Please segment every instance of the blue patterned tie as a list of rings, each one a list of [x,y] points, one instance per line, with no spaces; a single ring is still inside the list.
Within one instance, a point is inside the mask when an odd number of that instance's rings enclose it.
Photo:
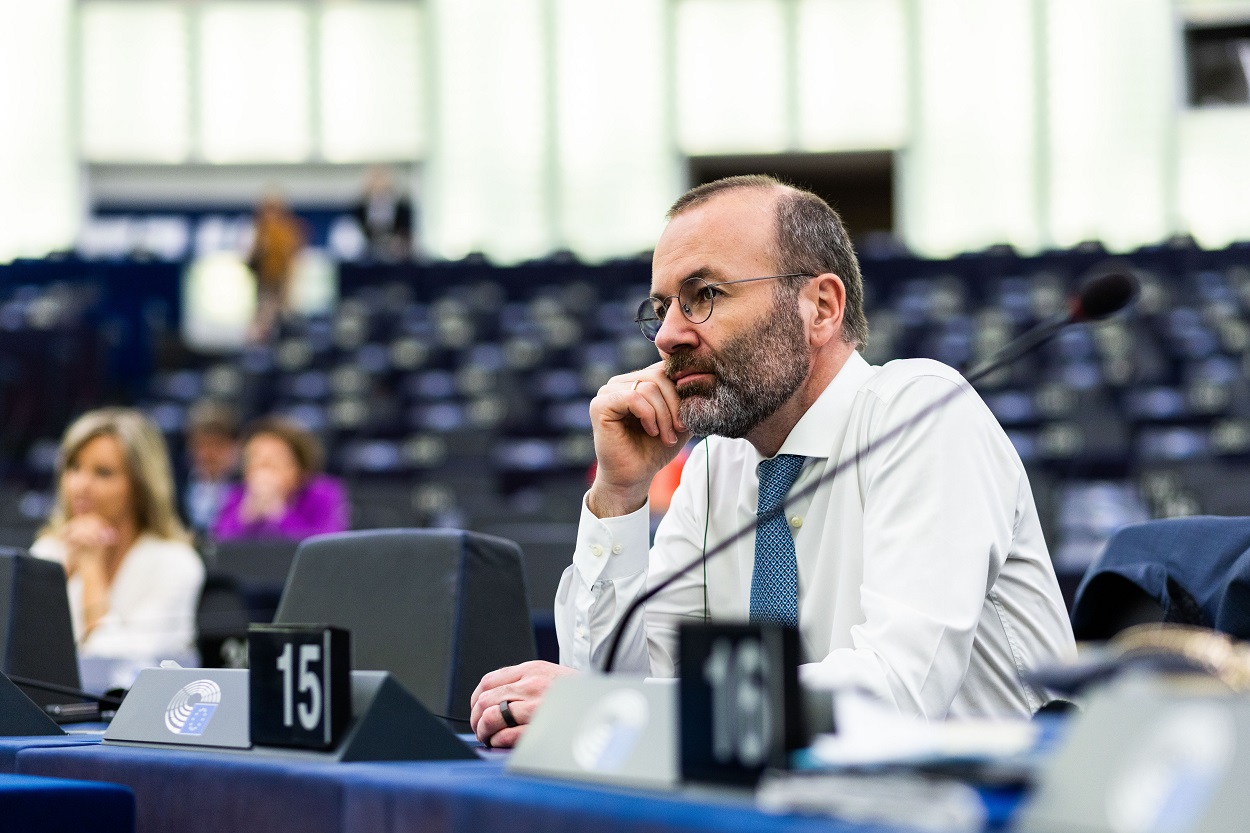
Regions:
[[[774,622],[798,627],[798,584],[796,554],[793,537],[784,512],[778,511],[772,517],[759,521],[756,531],[755,556],[751,588],[750,621]],[[759,464],[759,490],[757,520],[779,506],[797,478],[806,458],[799,455],[778,455]]]

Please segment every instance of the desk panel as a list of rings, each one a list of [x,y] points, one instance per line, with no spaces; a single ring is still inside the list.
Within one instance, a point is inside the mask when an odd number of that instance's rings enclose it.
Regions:
[[[68,734],[59,736],[0,737],[0,773],[7,774],[17,773],[17,757],[19,752],[26,749],[41,747],[70,747],[99,744],[101,734],[87,735]]]
[[[874,828],[829,819],[769,815],[755,810],[751,797],[740,793],[715,796],[663,793],[610,788],[508,774],[498,761],[433,764],[360,764],[350,778],[346,800],[344,833],[448,833],[471,830],[487,833],[551,833],[555,831],[609,833],[678,833],[689,831],[725,833],[864,833]]]
[[[470,830],[485,833],[549,833],[553,831],[615,833],[867,833],[887,828],[813,817],[777,816],[758,812],[747,794],[663,793],[619,789],[509,774],[500,760],[334,764],[235,753],[99,746],[28,748],[16,753],[20,773],[116,783],[130,787],[135,793],[138,833],[223,833],[451,833]]]
[[[323,763],[293,762],[275,758],[237,754],[95,745],[63,748],[30,748],[18,752],[17,765],[19,773],[121,784],[134,790],[137,811],[136,832],[175,831],[214,833],[340,833],[342,826],[343,801],[347,780],[344,767]]]
[[[0,829],[36,833],[59,833],[90,830],[94,833],[130,833],[134,832],[135,801],[130,791],[120,786],[11,774],[0,775]]]

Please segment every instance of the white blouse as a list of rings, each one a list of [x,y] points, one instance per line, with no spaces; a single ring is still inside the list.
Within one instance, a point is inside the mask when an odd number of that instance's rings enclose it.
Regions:
[[[203,563],[193,548],[185,542],[162,539],[146,532],[138,538],[122,561],[109,592],[109,609],[85,640],[81,577],[73,576],[67,583],[74,634],[80,657],[101,657],[143,660],[155,660],[184,655],[196,646],[196,612],[205,574]],[[30,554],[65,565],[67,549],[61,539],[44,535],[32,545]]]

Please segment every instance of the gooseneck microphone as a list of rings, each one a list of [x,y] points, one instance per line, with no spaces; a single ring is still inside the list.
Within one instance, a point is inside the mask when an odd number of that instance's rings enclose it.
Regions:
[[[1138,291],[1138,282],[1130,273],[1115,271],[1101,274],[1087,281],[1070,301],[1068,311],[1040,323],[1006,345],[983,364],[967,372],[964,377],[970,384],[1032,352],[1050,340],[1069,324],[1100,320],[1126,307],[1135,299]]]
[[[107,694],[99,695],[79,689],[50,682],[13,674],[5,674],[11,682],[20,686],[91,701],[87,703],[72,703],[54,704],[44,707],[44,711],[58,723],[63,723],[100,720],[102,711],[115,710],[121,706],[122,698]]]
[[[1101,320],[1125,308],[1135,300],[1138,292],[1138,282],[1129,272],[1109,271],[1089,279],[1070,301],[1068,312],[1042,322],[1006,345],[988,360],[965,375],[965,381],[970,385],[1043,345],[1069,324]],[[865,446],[824,473],[821,477],[789,496],[784,501],[741,527],[710,550],[682,566],[658,584],[642,593],[627,607],[611,637],[603,666],[604,673],[613,672],[619,647],[626,629],[641,607],[691,570],[728,549],[763,523],[784,514],[787,503],[805,498],[863,459],[871,448]],[[958,386],[915,414],[908,420],[876,438],[874,442],[883,443],[896,437],[965,392],[964,386]]]

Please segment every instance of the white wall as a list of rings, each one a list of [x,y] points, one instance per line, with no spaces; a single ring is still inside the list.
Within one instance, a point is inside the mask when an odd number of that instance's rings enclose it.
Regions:
[[[1009,241],[1026,248],[1036,248],[1042,239],[1036,170],[1040,160],[1035,75],[1037,62],[1032,0],[916,0],[910,4],[911,86],[909,141],[899,155],[899,221],[904,239],[918,251],[943,256]]]
[[[1250,113],[1242,109],[1190,111],[1182,107],[1179,22],[1187,17],[1250,17],[1245,0],[583,0],[150,0],[57,0],[35,3],[0,0],[0,260],[62,248],[72,241],[83,207],[77,167],[88,163],[87,198],[183,193],[190,200],[259,190],[285,171],[298,191],[344,193],[366,163],[385,161],[415,172],[427,250],[450,259],[476,250],[507,263],[566,247],[591,260],[636,253],[653,243],[668,204],[682,189],[683,160],[687,155],[885,150],[898,153],[897,230],[920,253],[940,256],[1003,242],[1028,250],[1094,239],[1123,250],[1187,231],[1211,247],[1250,237]]]
[[[54,250],[70,248],[81,220],[74,123],[70,113],[71,27],[73,3],[68,0],[0,0],[0,264],[16,257],[38,257]]]

